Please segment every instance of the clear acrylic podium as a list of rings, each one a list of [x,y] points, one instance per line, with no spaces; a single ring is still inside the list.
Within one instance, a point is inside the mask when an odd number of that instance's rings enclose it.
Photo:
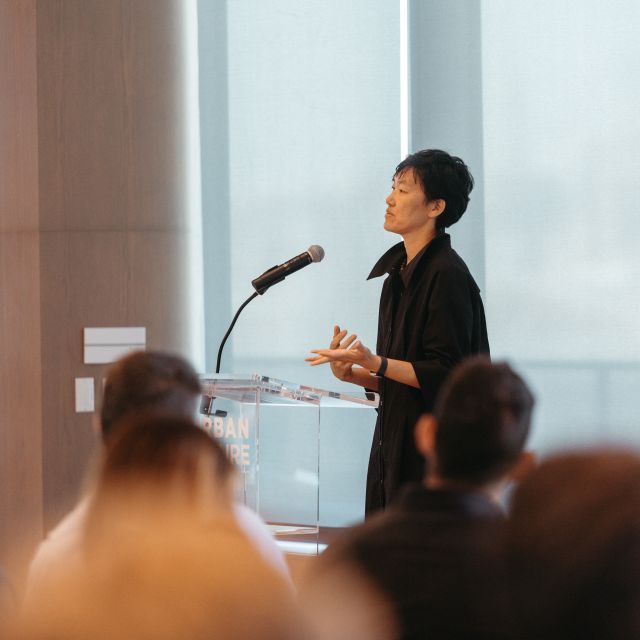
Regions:
[[[317,552],[320,527],[320,504],[322,477],[321,438],[324,424],[346,429],[355,422],[364,420],[373,427],[375,420],[374,410],[378,405],[378,395],[372,393],[346,394],[308,387],[259,375],[240,376],[224,374],[203,377],[202,425],[223,447],[240,472],[239,499],[259,514],[270,526],[276,537],[288,548],[305,547],[304,552]]]

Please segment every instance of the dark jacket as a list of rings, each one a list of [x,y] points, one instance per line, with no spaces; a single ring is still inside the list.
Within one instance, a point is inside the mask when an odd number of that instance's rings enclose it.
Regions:
[[[449,372],[465,357],[479,353],[490,353],[484,311],[479,290],[465,263],[451,247],[449,234],[441,233],[429,243],[423,253],[415,258],[409,266],[411,272],[406,288],[400,270],[406,256],[403,242],[398,243],[382,256],[369,275],[369,279],[388,273],[381,292],[376,354],[411,362],[420,385],[418,389],[385,378],[381,379],[381,401],[368,468],[366,506],[367,515],[391,503],[402,483],[421,481],[424,473],[424,461],[415,449],[413,433],[416,420],[423,413],[432,411],[437,393]]]
[[[509,636],[511,626],[503,543],[504,519],[502,510],[482,494],[443,490],[428,490],[420,485],[407,485],[394,505],[349,532],[330,546],[321,558],[321,564],[327,571],[353,562],[390,602],[397,618],[400,640],[502,639]]]

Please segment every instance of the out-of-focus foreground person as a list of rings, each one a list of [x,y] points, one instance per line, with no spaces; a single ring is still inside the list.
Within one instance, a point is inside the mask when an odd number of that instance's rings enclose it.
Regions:
[[[322,558],[320,574],[330,574],[347,561],[371,581],[390,602],[397,618],[400,638],[406,640],[468,638],[502,638],[510,635],[505,585],[506,573],[502,541],[504,514],[498,500],[511,470],[521,458],[529,430],[534,400],[524,381],[506,364],[491,364],[487,358],[477,357],[465,362],[454,371],[444,386],[435,407],[435,414],[422,417],[416,428],[416,445],[428,462],[424,483],[408,486],[395,505],[351,532],[329,548]]]
[[[154,413],[133,415],[119,424],[117,433],[110,440],[102,458],[85,525],[84,564],[92,563],[95,555],[141,533],[151,537],[164,521],[179,518],[193,527],[208,529],[212,535],[221,527],[240,532],[232,511],[234,468],[221,447],[191,420]]]
[[[118,425],[124,418],[138,412],[150,411],[192,420],[196,414],[201,392],[201,387],[197,373],[187,361],[178,355],[155,351],[140,351],[127,355],[112,365],[107,373],[100,410],[98,427],[104,444],[108,444]],[[92,501],[92,487],[89,487],[74,509],[52,530],[38,548],[30,567],[26,593],[26,599],[48,582],[51,575],[58,573],[83,560],[85,523]],[[269,562],[288,577],[288,570],[283,556],[267,528],[257,515],[243,505],[235,504],[234,509],[236,518],[246,534]]]
[[[191,421],[182,418],[139,414],[124,420],[106,446],[86,523],[85,561],[56,576],[56,589],[37,594],[27,605],[17,637],[33,640],[64,639],[198,640],[207,638],[284,640],[300,637],[291,591],[285,581],[265,563],[238,526],[232,512],[232,481],[235,471],[219,445]]]
[[[100,553],[103,571],[97,580],[95,564],[90,571],[75,571],[62,577],[48,599],[37,602],[29,616],[23,618],[22,626],[11,638],[22,640],[207,640],[215,638],[230,640],[301,640],[296,615],[290,600],[291,592],[254,555],[245,538],[233,532],[218,529],[214,537],[200,529],[189,528],[183,521],[166,521],[155,536],[130,537],[112,551],[108,559]]]
[[[549,459],[523,481],[514,495],[508,538],[518,624],[517,637],[528,640],[623,640],[640,637],[640,456],[629,452],[609,450],[568,454]]]

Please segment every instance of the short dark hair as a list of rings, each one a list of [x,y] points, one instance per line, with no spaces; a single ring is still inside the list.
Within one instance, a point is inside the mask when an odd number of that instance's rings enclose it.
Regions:
[[[466,164],[461,159],[441,150],[432,149],[419,151],[408,156],[396,167],[396,177],[408,170],[412,170],[415,178],[420,182],[427,201],[441,199],[445,201],[445,209],[436,219],[436,228],[441,229],[449,227],[458,221],[466,210],[469,200],[469,195],[474,185],[474,180]]]
[[[514,494],[507,535],[514,607],[519,622],[518,637],[526,639],[573,640],[588,638],[626,639],[640,637],[640,474],[640,456],[625,450],[592,450],[553,456],[524,478]]]
[[[198,515],[202,506],[230,506],[230,483],[234,474],[234,466],[227,457],[221,445],[196,424],[193,419],[161,412],[133,412],[120,420],[108,439],[100,461],[85,529],[88,550],[97,545],[99,541],[118,536],[136,520],[146,526],[148,517],[165,518],[172,515],[179,517],[188,514]]]
[[[436,470],[442,478],[476,484],[481,484],[498,479],[510,469],[520,456],[529,432],[534,399],[523,379],[506,363],[493,363],[485,356],[476,356],[465,361],[454,370],[443,386],[436,402],[434,414],[437,421],[435,440]]]
[[[220,444],[195,423],[193,417],[189,418],[152,412],[135,412],[122,421],[113,437],[109,440],[103,458],[100,477],[97,483],[105,485],[115,484],[147,478],[156,482],[171,482],[172,476],[180,475],[188,479],[190,484],[195,486],[198,469],[198,458],[205,458],[211,461],[211,467],[215,474],[216,480],[222,482],[232,474],[234,468]]]
[[[100,417],[103,440],[108,441],[113,425],[133,411],[161,411],[184,417],[193,417],[197,406],[197,398],[201,391],[201,385],[197,374],[191,365],[182,357],[174,354],[158,351],[136,351],[122,358],[111,366],[107,373],[101,404]]]

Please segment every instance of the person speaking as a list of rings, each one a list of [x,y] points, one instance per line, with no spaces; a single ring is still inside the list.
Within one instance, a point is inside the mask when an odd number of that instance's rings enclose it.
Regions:
[[[489,352],[485,315],[479,289],[463,260],[452,248],[450,237],[444,230],[457,222],[466,210],[474,180],[463,160],[440,150],[424,150],[410,155],[396,167],[384,220],[384,229],[401,236],[403,241],[390,248],[375,264],[368,279],[387,275],[382,287],[379,310],[377,343],[375,354],[346,329],[335,326],[329,348],[310,350],[314,355],[306,359],[313,366],[329,363],[336,378],[379,392],[380,402],[368,467],[365,510],[367,516],[391,503],[404,483],[423,480],[425,462],[416,449],[413,434],[415,424],[420,414],[432,411],[437,393],[448,374],[460,361],[473,354]]]

